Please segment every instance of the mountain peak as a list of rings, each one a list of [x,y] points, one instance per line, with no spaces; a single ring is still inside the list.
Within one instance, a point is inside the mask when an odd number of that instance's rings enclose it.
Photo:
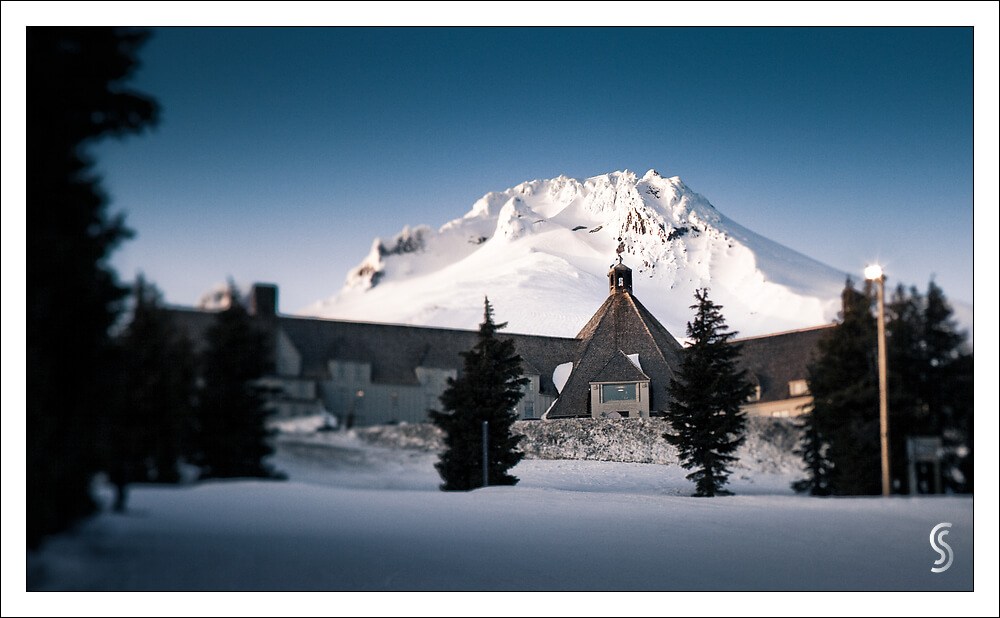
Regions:
[[[685,332],[694,290],[709,286],[717,302],[726,307],[727,323],[747,336],[826,323],[835,317],[845,275],[758,235],[721,215],[707,199],[687,187],[678,176],[667,178],[651,168],[640,178],[627,169],[582,179],[560,176],[523,182],[509,189],[486,193],[463,215],[434,230],[426,226],[407,227],[391,241],[376,239],[368,256],[349,274],[341,293],[307,308],[304,313],[329,317],[468,328],[475,328],[481,316],[481,298],[486,293],[514,332],[573,336],[604,300],[607,263],[618,254],[634,272],[635,293],[672,332]]]

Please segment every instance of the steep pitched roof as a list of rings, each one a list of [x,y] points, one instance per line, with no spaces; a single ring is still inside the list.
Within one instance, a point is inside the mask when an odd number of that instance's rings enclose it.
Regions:
[[[576,337],[581,340],[572,372],[558,399],[548,414],[547,418],[589,416],[589,386],[591,382],[606,380],[599,379],[607,366],[618,358],[631,365],[626,354],[638,354],[644,377],[634,380],[651,379],[651,410],[664,410],[669,403],[669,381],[675,374],[675,369],[680,363],[681,345],[628,290],[611,294]],[[626,371],[624,366],[616,365]]]
[[[648,381],[649,377],[626,356],[624,352],[619,351],[619,353],[613,355],[599,372],[593,378],[592,382],[633,382]]]

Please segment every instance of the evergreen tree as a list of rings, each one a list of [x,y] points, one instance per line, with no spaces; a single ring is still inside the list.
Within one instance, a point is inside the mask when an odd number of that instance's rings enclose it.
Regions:
[[[506,323],[494,324],[492,304],[486,298],[484,319],[479,328],[479,340],[473,349],[463,353],[464,367],[461,376],[448,380],[448,387],[440,397],[444,412],[430,411],[430,419],[444,431],[445,449],[435,467],[444,481],[441,490],[470,490],[483,486],[482,423],[488,421],[488,481],[490,485],[515,485],[519,480],[508,473],[524,456],[516,449],[523,436],[514,436],[510,429],[517,418],[515,407],[523,396],[522,387],[529,381],[522,377],[521,357],[516,354],[513,340],[497,338],[496,332],[506,327]]]
[[[258,329],[240,301],[235,286],[230,285],[229,307],[217,314],[215,322],[206,333],[206,347],[201,360],[202,387],[199,393],[197,416],[200,448],[198,462],[202,468],[202,478],[219,477],[265,477],[278,476],[263,460],[274,451],[269,440],[272,433],[265,425],[271,412],[266,401],[267,389],[260,386],[259,381],[267,371],[270,352],[265,334]]]
[[[687,323],[687,334],[691,342],[684,352],[677,377],[669,382],[673,401],[667,414],[672,429],[662,436],[679,450],[683,468],[695,470],[686,477],[696,483],[695,496],[730,495],[724,487],[728,480],[730,463],[738,459],[731,454],[744,442],[745,413],[740,408],[755,390],[745,371],[736,369],[741,347],[730,342],[737,332],[729,332],[719,306],[709,299],[707,288],[695,292],[697,304],[690,307],[696,310],[695,321]]]
[[[842,309],[839,322],[818,344],[818,358],[808,369],[808,383],[813,399],[809,422],[814,433],[813,439],[805,438],[802,451],[811,475],[820,470],[828,473],[828,490],[835,494],[879,494],[881,490],[876,342],[876,325],[871,311],[872,291],[869,284],[862,293],[856,290],[849,279],[842,295]],[[822,479],[811,477],[798,488],[822,486]]]
[[[960,332],[952,317],[953,312],[941,289],[931,280],[925,297],[912,287],[907,294],[901,286],[897,291],[889,310],[890,321],[888,325],[889,349],[891,458],[893,475],[903,491],[913,492],[917,489],[909,487],[906,453],[906,440],[913,436],[941,436],[945,445],[947,454],[942,468],[945,482],[955,491],[972,490],[946,472],[948,468],[964,469],[959,451],[971,447],[972,382],[971,355],[966,348],[965,335]]]
[[[832,493],[830,482],[832,463],[829,459],[827,443],[822,434],[818,430],[814,414],[808,411],[801,416],[798,426],[802,436],[800,447],[793,452],[803,458],[807,477],[792,483],[792,489],[798,493],[808,493],[812,495],[828,495]]]
[[[960,469],[965,481],[953,481],[947,473],[944,478],[957,491],[971,491],[971,476],[964,473],[971,467],[972,397],[971,355],[965,349],[965,339],[951,318],[952,312],[940,289],[932,281],[925,297],[914,288],[897,287],[886,311],[889,412],[890,472],[894,488],[903,492],[914,492],[908,485],[907,439],[916,436],[942,436],[948,453],[944,466]],[[843,307],[839,323],[819,345],[819,358],[810,368],[810,389],[814,398],[812,412],[804,419],[802,456],[806,464],[807,478],[792,485],[796,490],[817,493],[821,486],[836,494],[877,494],[881,492],[876,341],[871,289],[858,293],[849,280],[842,297]]]
[[[951,402],[954,406],[952,427],[944,432],[944,442],[947,449],[945,466],[954,466],[960,476],[956,479],[953,474],[945,474],[945,482],[953,491],[965,493],[972,493],[974,489],[974,433],[973,400],[974,396],[973,381],[973,354],[964,352],[950,364],[947,382],[952,395]]]
[[[130,324],[119,339],[118,403],[115,407],[116,414],[109,432],[111,439],[108,449],[108,469],[110,480],[118,487],[117,510],[124,510],[127,484],[135,482],[157,482],[174,483],[180,480],[178,464],[189,452],[189,445],[193,436],[194,360],[190,342],[176,332],[168,313],[162,309],[159,292],[140,276],[133,289],[134,307]]]
[[[929,378],[927,350],[924,337],[925,301],[916,288],[907,289],[900,284],[886,307],[886,320],[889,427],[890,476],[894,485],[902,493],[909,493],[908,481],[907,438],[914,436],[938,435],[940,430],[925,403],[922,393]]]
[[[149,98],[124,87],[138,63],[136,53],[146,38],[145,33],[114,28],[56,28],[29,27],[26,31],[26,495],[27,543],[37,547],[44,535],[61,530],[95,509],[90,492],[91,479],[102,463],[112,392],[113,362],[109,329],[119,315],[126,292],[106,262],[113,249],[129,235],[120,216],[110,218],[106,212],[107,199],[93,170],[93,158],[84,150],[99,138],[138,132],[155,121],[158,106]]]
[[[959,331],[953,316],[953,311],[941,288],[931,280],[928,286],[923,324],[926,355],[926,379],[922,382],[920,395],[926,406],[932,427],[942,431],[957,424],[958,418],[966,414],[971,414],[971,410],[963,410],[964,402],[971,399],[971,372],[966,376],[961,375],[965,358],[972,356],[966,345],[966,334]]]

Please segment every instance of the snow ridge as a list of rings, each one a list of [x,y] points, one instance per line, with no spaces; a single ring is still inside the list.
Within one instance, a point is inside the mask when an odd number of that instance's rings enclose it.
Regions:
[[[618,254],[634,271],[635,293],[675,336],[683,336],[695,289],[709,287],[715,301],[724,306],[728,324],[746,336],[818,325],[834,320],[846,275],[734,223],[676,176],[667,178],[652,168],[641,177],[630,171],[617,171],[581,180],[564,176],[525,182],[504,191],[490,192],[475,202],[466,213],[435,230],[427,226],[406,227],[392,241],[375,240],[368,256],[348,274],[344,287],[335,295],[303,309],[302,315],[474,329],[481,318],[483,296],[489,296],[502,320],[509,322],[512,332],[573,337],[606,298],[606,272]]]

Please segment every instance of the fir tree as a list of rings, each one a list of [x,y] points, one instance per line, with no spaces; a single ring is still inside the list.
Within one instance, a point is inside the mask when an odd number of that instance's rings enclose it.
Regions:
[[[506,323],[494,324],[492,304],[486,298],[484,319],[479,328],[479,340],[473,349],[463,353],[464,367],[459,378],[449,378],[447,388],[440,398],[444,412],[430,411],[430,419],[444,431],[445,450],[435,466],[443,481],[441,490],[470,490],[483,486],[482,424],[488,421],[488,481],[490,485],[515,485],[519,480],[508,473],[524,456],[516,449],[522,437],[513,435],[510,428],[517,418],[515,407],[523,396],[522,388],[528,380],[522,377],[521,357],[516,354],[513,340],[497,338],[497,331],[506,327]]]
[[[842,294],[842,309],[838,323],[818,344],[818,358],[808,369],[808,382],[813,401],[808,420],[808,430],[813,435],[805,435],[801,452],[807,464],[808,478],[793,485],[798,491],[821,486],[833,494],[879,494],[881,490],[878,399],[875,321],[871,313],[872,297],[870,285],[862,293],[856,290],[849,279]],[[824,473],[826,478],[818,477],[817,473]]]
[[[707,289],[696,290],[695,320],[687,324],[687,334],[692,343],[685,349],[677,377],[669,382],[673,401],[667,414],[672,430],[662,436],[679,450],[683,468],[695,470],[686,477],[696,483],[695,496],[730,495],[724,487],[728,480],[730,463],[738,459],[731,454],[744,442],[745,414],[740,407],[755,390],[744,371],[736,369],[740,348],[729,341],[738,333],[729,332],[719,306],[709,299]]]
[[[953,311],[941,288],[932,280],[928,284],[925,313],[923,322],[927,364],[927,380],[923,385],[922,394],[931,422],[942,437],[945,448],[945,484],[955,491],[973,492],[973,354],[967,343],[967,334],[960,331],[953,317]],[[949,467],[961,472],[961,478],[946,472]]]
[[[932,281],[925,297],[915,289],[898,286],[887,306],[887,346],[889,406],[890,473],[894,489],[904,492],[916,491],[908,485],[907,439],[914,436],[942,436],[948,453],[944,464],[962,471],[965,481],[954,481],[949,474],[944,477],[956,491],[971,491],[971,477],[965,474],[969,461],[958,454],[971,448],[972,389],[971,356],[965,349],[964,335],[958,331],[943,293]],[[800,452],[806,464],[807,478],[792,485],[797,491],[812,491],[824,485],[834,494],[877,494],[881,492],[876,344],[871,289],[858,293],[849,280],[842,297],[843,305],[840,321],[819,346],[819,358],[810,368],[810,390],[814,399],[813,407],[804,424],[803,446]]]
[[[812,412],[808,412],[800,417],[799,429],[802,435],[800,447],[793,452],[803,458],[807,477],[792,483],[792,489],[798,493],[808,493],[812,495],[828,495],[832,493],[830,482],[832,463],[828,457],[827,442],[817,427],[816,421]]]
[[[886,317],[889,429],[890,477],[901,493],[909,493],[908,464],[906,455],[907,439],[912,436],[923,436],[939,434],[940,430],[924,402],[923,392],[929,377],[927,352],[924,337],[925,300],[916,288],[907,289],[900,284],[886,307]]]
[[[926,371],[926,378],[923,382],[920,395],[927,408],[931,426],[940,430],[955,425],[960,417],[972,411],[962,409],[967,399],[971,399],[971,373],[966,376],[961,375],[964,359],[971,358],[971,352],[967,347],[965,333],[959,331],[953,317],[953,311],[941,288],[932,280],[928,285],[923,322]]]
[[[952,396],[950,400],[954,407],[951,429],[944,432],[944,443],[948,450],[945,465],[953,466],[960,473],[957,479],[954,474],[946,474],[945,481],[953,491],[965,493],[972,493],[974,489],[974,423],[973,354],[964,352],[950,364],[947,382]]]
[[[90,492],[91,478],[105,460],[100,448],[106,441],[114,370],[109,329],[118,317],[126,292],[106,262],[114,248],[129,235],[121,217],[108,217],[107,203],[86,148],[100,138],[138,132],[156,120],[157,104],[149,98],[124,86],[137,66],[137,52],[147,36],[142,32],[112,28],[59,28],[29,27],[26,31],[26,517],[28,546],[38,546],[44,535],[61,530],[95,509]]]
[[[124,510],[127,484],[135,482],[158,482],[173,483],[179,481],[178,463],[189,453],[188,445],[193,437],[194,359],[190,341],[175,331],[169,314],[163,310],[158,291],[140,276],[133,289],[134,307],[131,321],[118,342],[120,368],[116,390],[120,397],[110,431],[111,442],[108,447],[108,471],[110,479],[118,489],[116,510]]]
[[[278,475],[263,460],[274,451],[269,441],[272,432],[265,425],[271,412],[266,400],[267,390],[258,383],[268,369],[269,347],[264,333],[258,330],[240,301],[235,287],[230,285],[229,307],[218,313],[215,322],[206,334],[206,347],[201,360],[203,385],[199,393],[197,420],[200,450],[198,461],[202,468],[202,478],[219,477],[269,477]]]
[[[889,309],[890,321],[888,325],[889,348],[891,460],[893,475],[903,491],[913,493],[917,489],[909,487],[906,453],[906,440],[913,436],[941,436],[947,452],[942,471],[952,468],[964,469],[958,451],[971,447],[971,431],[972,395],[971,355],[966,348],[965,335],[959,331],[952,317],[952,310],[940,287],[931,281],[926,295],[922,297],[914,287],[907,292],[901,287],[897,290]],[[971,491],[964,482],[953,480],[953,474],[945,473],[944,480],[955,491]]]

